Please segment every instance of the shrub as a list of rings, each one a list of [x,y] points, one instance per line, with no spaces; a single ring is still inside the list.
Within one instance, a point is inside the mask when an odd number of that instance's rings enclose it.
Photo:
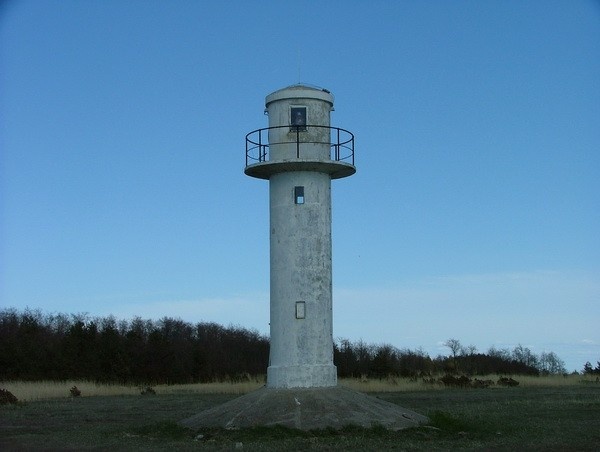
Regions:
[[[460,387],[465,388],[470,387],[471,383],[471,379],[463,375],[459,377],[454,376],[449,374],[445,374],[440,380],[445,386],[452,387]]]
[[[490,386],[495,384],[493,381],[488,379],[484,380],[479,379],[475,378],[471,385],[474,388],[487,388]]]
[[[70,395],[73,397],[77,397],[81,396],[81,391],[76,387],[78,386],[73,386],[70,390]]]
[[[0,389],[0,405],[11,404],[16,404],[18,401],[17,397],[16,397],[9,391],[4,389]]]
[[[497,382],[498,386],[503,386],[514,387],[519,385],[519,382],[513,379],[514,378],[504,377],[500,377]]]
[[[151,387],[149,386],[144,389],[141,390],[140,394],[143,395],[156,395],[156,391]]]

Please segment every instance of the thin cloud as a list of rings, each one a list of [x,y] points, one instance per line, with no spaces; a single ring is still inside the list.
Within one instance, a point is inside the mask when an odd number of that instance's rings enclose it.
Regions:
[[[105,313],[114,315],[118,318],[128,319],[137,316],[155,320],[165,317],[180,318],[185,321],[192,322],[214,322],[225,326],[232,325],[237,325],[250,329],[255,329],[264,334],[268,333],[269,312],[268,295],[260,294],[253,294],[248,296],[233,295],[229,297],[216,297],[185,300],[169,300],[129,304],[110,309]]]
[[[575,370],[580,367],[581,355],[575,351],[575,344],[587,344],[585,355],[600,355],[600,351],[596,345],[600,339],[586,338],[584,343],[578,336],[581,332],[596,332],[595,322],[600,316],[600,307],[597,302],[600,297],[600,278],[595,274],[552,271],[536,271],[487,274],[450,275],[409,282],[386,288],[341,288],[334,291],[334,327],[336,336],[352,339],[360,337],[372,342],[393,344],[400,347],[423,347],[431,354],[445,353],[444,342],[451,337],[459,339],[464,345],[473,344],[483,352],[493,345],[508,344],[501,348],[513,349],[516,344],[525,344],[537,353],[550,350],[563,353],[562,359]]]

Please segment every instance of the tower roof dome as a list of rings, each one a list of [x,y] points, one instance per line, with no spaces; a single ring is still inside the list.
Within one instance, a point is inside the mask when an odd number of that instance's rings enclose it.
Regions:
[[[295,84],[275,91],[267,96],[265,104],[268,108],[269,104],[275,101],[286,99],[296,99],[301,98],[318,99],[327,102],[333,107],[334,97],[329,90],[320,87],[304,84]]]

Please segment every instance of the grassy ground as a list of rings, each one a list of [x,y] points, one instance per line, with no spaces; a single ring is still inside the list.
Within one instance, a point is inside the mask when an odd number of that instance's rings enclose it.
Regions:
[[[600,384],[567,384],[511,388],[414,390],[376,393],[378,397],[428,415],[432,421],[430,426],[397,432],[376,428],[370,429],[348,428],[339,432],[327,431],[302,432],[281,428],[261,428],[236,431],[214,430],[192,432],[178,426],[177,421],[236,396],[231,394],[184,392],[184,386],[177,392],[158,392],[156,396],[126,395],[111,395],[41,400],[0,407],[0,450],[196,450],[200,448],[207,450],[389,450],[393,449],[416,450],[484,449],[521,450],[600,450]]]

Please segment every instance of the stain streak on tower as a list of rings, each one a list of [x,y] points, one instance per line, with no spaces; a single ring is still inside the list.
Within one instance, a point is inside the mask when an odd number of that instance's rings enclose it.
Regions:
[[[302,85],[293,85],[270,94],[265,98],[270,127],[250,132],[246,137],[246,175],[269,180],[270,203],[270,358],[267,373],[267,388],[329,387],[337,384],[336,368],[333,363],[331,202],[331,180],[354,175],[354,137],[349,131],[330,126],[330,113],[333,109],[333,97],[328,91]]]

